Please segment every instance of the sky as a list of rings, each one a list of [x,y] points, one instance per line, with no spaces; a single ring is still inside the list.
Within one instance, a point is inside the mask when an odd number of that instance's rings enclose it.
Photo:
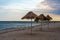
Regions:
[[[30,12],[28,11],[33,11],[35,14],[40,15],[42,13],[46,14],[45,15],[49,14],[52,18],[53,16],[53,20],[56,21],[60,21],[60,17],[59,19],[60,15],[60,0],[0,0],[0,21],[21,21],[21,19],[25,14],[26,16],[26,13]],[[23,21],[24,21],[24,20],[23,19]]]

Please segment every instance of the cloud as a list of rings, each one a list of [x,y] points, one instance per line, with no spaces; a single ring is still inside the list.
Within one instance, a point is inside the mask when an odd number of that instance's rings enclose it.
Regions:
[[[46,0],[45,3],[51,7],[55,9],[60,9],[60,0]]]
[[[47,15],[45,14],[49,14],[52,18],[53,16],[53,20],[58,21],[60,21],[60,17],[59,19],[60,15],[60,0],[44,0],[43,2],[39,3],[36,7],[36,9],[32,10],[39,15],[43,13],[43,14]]]
[[[5,0],[0,2],[0,6],[1,6],[8,9],[16,9],[14,8],[19,9],[31,9],[35,8],[35,6],[40,2],[44,0],[37,0],[39,1],[35,0]]]
[[[44,9],[48,10],[52,10],[54,8],[52,8],[48,5],[46,5],[42,4],[41,6],[40,4],[40,9],[43,9],[46,10]]]
[[[47,14],[47,12],[50,13],[60,14],[60,0],[45,0],[39,4],[38,5],[36,9],[40,11],[42,10],[42,13],[46,12]]]
[[[10,9],[6,9],[8,10],[4,10],[6,11],[1,13],[3,14],[0,14],[0,21],[15,21],[13,20],[17,21],[20,21],[23,16],[29,11],[25,10],[20,10],[16,9],[18,10],[13,9],[15,10]]]
[[[54,14],[50,14],[49,12],[49,15],[54,19],[51,21],[60,21],[60,15]],[[48,13],[47,12],[47,14],[48,14]]]
[[[50,5],[47,5],[49,4],[42,2],[44,3],[40,3],[37,7],[37,9],[49,10],[53,10],[52,6],[51,8]]]
[[[52,18],[53,17],[57,19],[58,20],[60,20],[60,19],[56,18],[59,17],[60,17],[58,14],[60,14],[60,0],[0,0],[0,20],[21,20],[21,16],[22,18],[28,11],[32,10],[37,14],[44,13],[52,14]],[[54,14],[54,13],[58,15],[57,16],[55,15]],[[42,1],[43,1],[43,2],[42,3]],[[36,8],[36,6],[37,6],[37,7]],[[33,10],[33,9],[34,9],[35,10]],[[55,20],[56,19],[54,19],[54,20]],[[54,17],[54,16],[55,16],[55,17]]]
[[[21,20],[21,16],[22,17],[29,11],[35,8],[36,5],[40,2],[42,2],[40,0],[36,1],[38,0],[0,0],[0,21],[4,20],[2,21],[6,20],[10,21],[8,20]]]
[[[50,8],[56,9],[60,9],[60,0],[46,0],[44,1],[40,4],[38,6],[44,5],[42,6],[46,7],[46,9],[49,7]],[[47,7],[45,6],[49,6]]]

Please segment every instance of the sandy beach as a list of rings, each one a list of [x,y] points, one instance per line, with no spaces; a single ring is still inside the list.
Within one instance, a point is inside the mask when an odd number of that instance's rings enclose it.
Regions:
[[[8,29],[0,30],[0,40],[60,40],[60,23],[57,23],[53,24],[55,23],[50,23],[48,28],[48,25],[44,25],[43,24],[42,29],[41,31],[41,26],[39,25],[32,28],[32,35],[30,34],[31,32],[31,28],[27,27],[28,28],[14,28]]]

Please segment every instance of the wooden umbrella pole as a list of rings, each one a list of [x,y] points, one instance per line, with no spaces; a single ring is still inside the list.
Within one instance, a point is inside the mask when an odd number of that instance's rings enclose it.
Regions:
[[[47,27],[47,31],[49,31],[49,21],[47,21],[47,25],[48,23]]]
[[[32,33],[32,17],[31,19],[31,35]]]
[[[42,30],[42,20],[41,22],[41,32]]]

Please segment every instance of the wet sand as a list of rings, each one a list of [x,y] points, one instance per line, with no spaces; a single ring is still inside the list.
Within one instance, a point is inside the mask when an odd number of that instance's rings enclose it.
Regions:
[[[42,28],[41,28],[41,26],[36,26],[32,28],[32,34],[31,34],[31,28],[28,28],[28,27],[27,28],[23,28],[21,29],[21,28],[4,29],[4,30],[0,31],[0,40],[60,40],[60,23],[55,23],[55,24],[51,23],[49,24],[49,28],[48,25],[43,25]],[[41,29],[42,29],[42,30]]]

